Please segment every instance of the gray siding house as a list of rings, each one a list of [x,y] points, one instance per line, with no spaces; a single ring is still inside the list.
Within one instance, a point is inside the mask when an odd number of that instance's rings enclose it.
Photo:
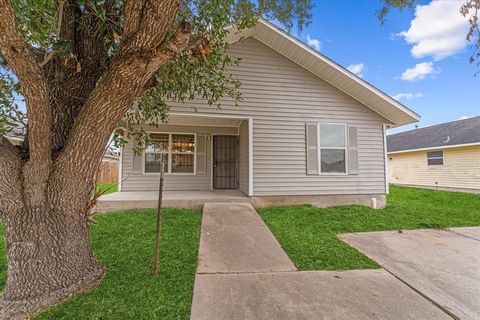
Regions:
[[[309,203],[323,205],[355,203],[369,205],[374,197],[379,207],[385,205],[385,195],[388,191],[385,139],[385,129],[418,121],[419,116],[395,100],[288,34],[262,19],[255,28],[240,32],[230,30],[230,55],[241,58],[241,64],[229,70],[242,82],[243,99],[238,106],[230,99],[222,99],[220,111],[200,99],[188,103],[172,105],[169,123],[143,129],[151,131],[158,144],[157,148],[149,147],[141,157],[134,155],[131,144],[122,149],[120,183],[121,193],[157,191],[161,153],[167,157],[165,187],[166,191],[179,191],[236,189],[259,206],[292,203]]]

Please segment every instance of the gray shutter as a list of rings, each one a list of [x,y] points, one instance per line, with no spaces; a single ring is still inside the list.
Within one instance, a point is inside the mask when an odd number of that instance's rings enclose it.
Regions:
[[[196,145],[196,174],[206,174],[207,152],[206,148],[207,144],[207,141],[206,136],[202,135],[197,135],[196,140],[197,138]]]
[[[354,175],[358,174],[358,128],[355,126],[348,126],[348,174]]]
[[[142,161],[143,159],[142,155],[137,155],[132,148],[132,174],[135,175],[139,175],[143,174],[143,165]],[[136,146],[136,142],[133,142],[134,145],[132,146]]]
[[[318,123],[307,123],[306,126],[306,171],[307,175],[311,175],[315,174],[315,175],[319,173],[318,166]]]

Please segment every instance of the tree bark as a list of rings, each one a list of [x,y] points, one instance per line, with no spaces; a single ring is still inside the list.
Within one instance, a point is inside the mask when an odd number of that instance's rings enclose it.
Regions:
[[[92,253],[89,241],[89,232],[85,217],[75,214],[76,210],[72,208],[66,209],[62,212],[48,211],[41,212],[26,208],[14,216],[8,215],[3,219],[6,237],[8,264],[8,278],[0,304],[0,319],[25,319],[40,309],[59,302],[74,293],[96,286],[105,272]]]

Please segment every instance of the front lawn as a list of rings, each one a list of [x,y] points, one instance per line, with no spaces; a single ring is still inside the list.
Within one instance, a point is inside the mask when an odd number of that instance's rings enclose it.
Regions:
[[[480,195],[468,194],[392,186],[387,201],[388,205],[386,209],[376,210],[361,206],[342,206],[325,209],[321,209],[306,205],[300,206],[259,209],[260,214],[294,263],[301,270],[341,270],[371,268],[379,268],[377,264],[356,250],[338,239],[336,235],[340,233],[410,229],[438,228],[468,226],[480,226]]]
[[[157,279],[150,276],[153,260],[155,225],[155,210],[148,209],[129,212],[118,212],[95,216],[96,224],[92,225],[92,245],[96,255],[108,270],[106,276],[98,287],[84,294],[79,295],[38,315],[35,319],[189,319],[197,260],[200,232],[201,212],[176,209],[165,209],[162,227],[161,257]],[[3,287],[6,275],[6,266],[4,246],[1,242],[0,249],[0,286]]]

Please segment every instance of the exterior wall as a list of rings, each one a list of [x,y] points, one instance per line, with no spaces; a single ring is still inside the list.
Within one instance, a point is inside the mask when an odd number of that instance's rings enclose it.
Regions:
[[[255,39],[249,38],[230,47],[230,55],[242,59],[239,66],[232,67],[231,71],[242,83],[241,90],[244,99],[237,105],[229,98],[222,99],[220,111],[202,100],[171,105],[171,112],[176,115],[183,114],[188,115],[233,116],[252,117],[253,127],[253,196],[310,195],[359,195],[385,194],[385,162],[383,140],[383,125],[389,121],[344,93]],[[358,147],[359,169],[357,175],[337,174],[306,175],[305,122],[340,123],[358,126]],[[178,176],[168,178],[172,188],[182,189],[186,187],[198,189],[210,186],[210,176],[206,177]],[[155,190],[158,183],[156,176],[140,176],[133,178],[132,182],[124,184],[123,190]],[[124,179],[128,174],[129,160],[128,148],[125,148]],[[243,179],[242,189],[245,190],[245,180]]]
[[[474,147],[451,148],[443,149],[444,156],[444,165],[427,166],[427,151],[422,151],[393,154],[388,154],[389,164],[389,180],[391,183],[422,186],[456,188],[463,188],[480,189],[480,146],[472,146]],[[437,149],[433,151],[438,151],[442,149]]]
[[[248,161],[249,157],[248,140],[249,140],[248,133],[248,121],[243,120],[239,128],[239,146],[240,150],[239,163],[240,168],[239,173],[239,189],[244,193],[248,195],[249,181],[248,176],[249,178],[249,166]]]
[[[291,195],[352,194],[385,194],[385,181],[383,135],[383,124],[389,121],[290,60],[281,55],[255,39],[249,38],[230,47],[230,55],[242,59],[239,66],[232,67],[231,71],[242,82],[241,91],[244,99],[237,105],[229,99],[223,99],[221,110],[217,110],[200,100],[172,106],[171,112],[191,114],[195,112],[214,116],[219,115],[253,116],[253,196]],[[358,126],[359,160],[359,175],[306,175],[305,123],[314,121],[342,123]]]
[[[211,189],[212,166],[211,157],[211,147],[212,143],[211,139],[207,139],[206,152],[207,156],[206,173],[202,174],[165,174],[164,187],[166,191],[193,190],[202,190]],[[123,148],[122,175],[122,191],[141,191],[158,190],[159,184],[159,174],[134,174],[132,171],[134,155],[131,142]],[[159,125],[159,128],[149,127],[143,129],[153,132],[168,132],[193,133],[206,135],[217,134],[238,134],[238,127],[212,127],[168,125]]]

